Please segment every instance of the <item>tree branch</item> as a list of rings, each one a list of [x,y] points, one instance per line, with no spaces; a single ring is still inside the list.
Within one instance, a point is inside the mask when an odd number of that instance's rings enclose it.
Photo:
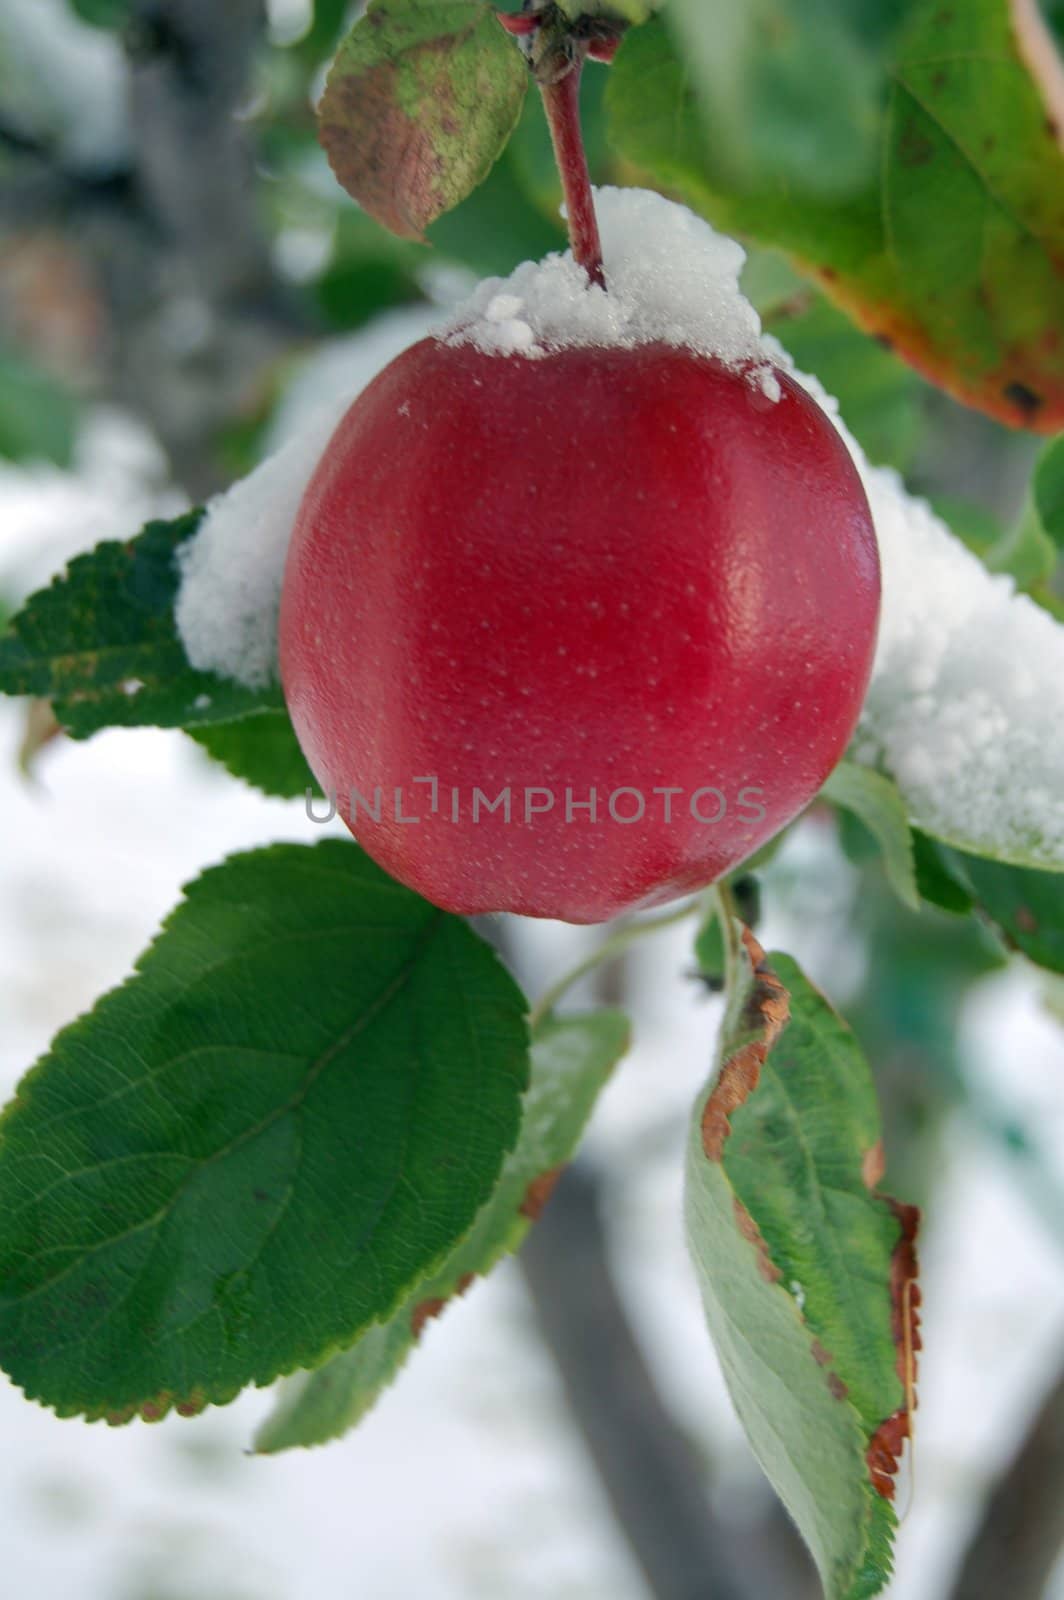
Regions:
[[[130,30],[131,85],[130,106],[137,175],[145,207],[182,258],[199,290],[215,303],[269,288],[271,277],[257,219],[253,157],[236,116],[251,93],[251,64],[261,41],[265,18],[263,0],[137,0]]]
[[[238,115],[252,93],[252,69],[264,27],[263,0],[136,0],[130,30],[132,143],[141,219],[139,260],[131,273],[111,254],[108,275],[118,345],[114,353],[123,400],[149,417],[171,456],[176,475],[197,499],[217,488],[226,475],[217,457],[218,437],[233,419],[254,410],[264,375],[283,352],[315,330],[298,300],[277,279],[257,214],[254,161]]]
[[[800,1541],[781,1511],[744,1529],[715,1518],[707,1497],[704,1466],[661,1402],[610,1272],[596,1180],[588,1168],[578,1164],[564,1172],[544,1213],[524,1245],[520,1259],[542,1331],[562,1378],[571,1410],[616,1517],[655,1600],[803,1600],[819,1592]]]
[[[1064,1541],[1064,1369],[1045,1398],[1014,1459],[990,1496],[983,1518],[963,1558],[951,1600],[997,1600],[1006,1593],[1010,1600],[1041,1600]]]

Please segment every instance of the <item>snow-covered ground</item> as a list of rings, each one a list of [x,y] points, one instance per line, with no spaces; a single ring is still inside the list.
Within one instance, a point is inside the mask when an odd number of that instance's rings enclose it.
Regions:
[[[430,1325],[406,1374],[354,1436],[318,1452],[259,1460],[243,1453],[270,1400],[259,1392],[201,1418],[114,1431],[56,1418],[0,1386],[0,1536],[7,1593],[59,1600],[344,1600],[531,1600],[538,1596],[639,1600],[645,1592],[609,1522],[534,1331],[518,1275],[508,1267]],[[299,805],[268,801],[234,784],[178,733],[114,731],[81,745],[62,742],[43,753],[34,787],[15,771],[22,708],[0,701],[0,996],[0,1084],[6,1092],[58,1028],[124,975],[187,879],[228,852],[272,839],[317,836]],[[1064,1324],[1064,1257],[1016,1191],[1000,1156],[959,1124],[951,1132],[941,1202],[923,1246],[926,1318],[914,1494],[902,1532],[892,1600],[937,1600],[981,1488],[1009,1449],[1058,1351]],[[685,1112],[707,1068],[718,1009],[684,980],[686,932],[653,944],[631,970],[638,1045],[604,1098],[591,1137],[616,1180],[611,1190],[617,1268],[665,1395],[717,1463],[719,1492],[734,1506],[754,1474],[717,1374],[681,1241],[679,1190]],[[7,597],[46,577],[75,547],[132,531],[159,501],[163,476],[156,453],[129,425],[105,416],[92,423],[80,477],[0,467],[0,591]],[[965,1019],[966,1050],[981,1082],[1031,1118],[1064,1179],[1064,1036],[1042,1014],[1036,977],[1020,970],[985,982]],[[839,995],[852,955],[832,932],[814,935],[810,905],[792,904],[769,923],[768,941],[791,949]],[[815,828],[794,840],[787,857],[810,865],[804,881],[829,909],[851,891],[849,872]],[[527,962],[545,978],[567,967],[585,932],[534,926],[527,935]]]

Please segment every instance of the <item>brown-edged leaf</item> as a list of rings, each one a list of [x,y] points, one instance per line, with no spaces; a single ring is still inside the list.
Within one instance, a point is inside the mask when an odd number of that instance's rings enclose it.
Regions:
[[[499,24],[494,7],[483,0],[375,0],[343,42],[333,64],[319,111],[319,135],[338,180],[369,214],[400,237],[423,239],[425,226],[461,202],[484,178],[502,151],[517,122],[529,76],[519,52]]]
[[[630,33],[618,57],[609,89],[614,135],[624,154],[677,191],[716,225],[786,251],[852,318],[955,397],[1013,425],[1050,433],[1064,426],[1064,76],[1033,0],[966,0],[963,5],[914,4],[899,38],[885,50],[877,95],[879,159],[868,181],[834,201],[821,192],[814,163],[805,178],[793,160],[762,166],[755,182],[738,181],[717,159],[711,133],[721,112],[712,83],[691,70],[661,19]],[[793,26],[807,27],[805,8],[797,8]],[[840,27],[849,14],[839,1]]]
[[[745,929],[721,1038],[718,1069],[692,1120],[687,1169],[687,1232],[711,1331],[731,1395],[755,1453],[813,1551],[829,1600],[869,1600],[889,1576],[895,1471],[910,1421],[918,1337],[914,1210],[879,1193],[883,1164],[878,1110],[871,1074],[850,1031],[786,955],[767,956]]]

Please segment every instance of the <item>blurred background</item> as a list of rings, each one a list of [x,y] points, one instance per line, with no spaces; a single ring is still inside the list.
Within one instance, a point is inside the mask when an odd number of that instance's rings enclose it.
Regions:
[[[631,1011],[637,1043],[597,1110],[585,1157],[564,1183],[524,1253],[430,1324],[410,1368],[353,1436],[321,1451],[264,1460],[245,1453],[270,1399],[258,1392],[198,1419],[116,1430],[57,1419],[0,1386],[0,1536],[7,1593],[43,1600],[390,1600],[415,1594],[438,1600],[813,1600],[818,1591],[800,1547],[748,1453],[717,1372],[681,1236],[680,1179],[687,1114],[710,1061],[721,1001],[698,975],[683,928],[606,970],[598,995]],[[431,230],[432,249],[398,242],[364,217],[335,184],[315,140],[312,109],[338,36],[358,7],[326,0],[0,0],[0,613],[9,611],[77,551],[201,499],[251,467],[324,395],[374,373],[479,278],[564,245],[546,128],[532,96],[514,142],[480,191]],[[763,943],[790,950],[856,1027],[875,1067],[885,1113],[889,1190],[924,1207],[925,1340],[915,1454],[898,1491],[903,1523],[891,1600],[1062,1600],[1064,1591],[1064,1096],[1064,987],[1005,951],[974,919],[902,910],[860,825],[814,807],[760,875]],[[56,734],[45,706],[0,702],[0,1086],[6,1095],[55,1031],[123,977],[188,878],[235,848],[317,835],[302,806],[238,784],[182,733],[114,730],[77,745]],[[852,326],[774,254],[753,253],[745,282],[768,325],[833,394],[873,460],[894,465],[982,551],[999,544],[1020,515],[1035,444],[949,402]],[[593,931],[527,923],[498,930],[530,994],[570,967],[599,936]],[[598,181],[639,181],[612,153],[602,102],[607,69],[590,68],[584,94],[591,161]]]

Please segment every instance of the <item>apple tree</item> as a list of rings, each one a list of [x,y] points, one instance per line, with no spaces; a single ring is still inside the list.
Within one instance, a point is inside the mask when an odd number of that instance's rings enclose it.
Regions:
[[[69,209],[125,205],[122,261],[93,228],[71,256],[117,329],[109,380],[156,430],[194,507],[89,549],[17,609],[0,641],[0,691],[29,699],[49,735],[84,741],[105,727],[175,729],[241,781],[343,819],[349,834],[247,851],[204,869],[123,984],[57,1035],[0,1120],[0,1363],[27,1395],[65,1417],[121,1423],[194,1413],[286,1378],[256,1446],[265,1453],[328,1441],[355,1425],[415,1351],[427,1320],[529,1239],[530,1282],[563,1244],[549,1196],[630,1042],[623,1006],[573,1010],[569,990],[659,929],[688,924],[694,981],[725,996],[719,1034],[687,1132],[684,1224],[711,1340],[751,1447],[812,1555],[828,1600],[865,1600],[890,1580],[899,1466],[913,1439],[919,1364],[918,1204],[932,1197],[936,1126],[958,1104],[1024,1161],[1038,1159],[1032,1135],[972,1100],[954,1039],[962,997],[1010,953],[1058,984],[1064,964],[1064,352],[1064,12],[1026,0],[864,2],[677,0],[372,0],[353,21],[338,0],[316,0],[299,36],[262,45],[257,5],[236,5],[225,29],[187,0],[75,0],[77,13],[127,50],[144,142],[112,173],[72,174],[28,113],[5,130],[4,158],[21,205],[59,184]],[[869,955],[846,1021],[791,953],[763,948],[760,917],[791,829],[833,830],[860,883],[853,924]],[[27,342],[0,362],[0,451],[69,460],[79,404]],[[291,357],[430,299],[439,317],[312,392],[297,425],[276,431]],[[149,308],[175,272],[208,306],[215,365],[195,381],[154,359]],[[580,968],[527,995],[514,916],[610,925]],[[327,242],[312,270],[285,276],[263,239],[302,228]],[[254,177],[232,119],[252,61],[260,80]],[[1056,1552],[1043,1538],[1013,1565],[1034,1596]],[[655,1593],[671,1590],[629,1527]]]

